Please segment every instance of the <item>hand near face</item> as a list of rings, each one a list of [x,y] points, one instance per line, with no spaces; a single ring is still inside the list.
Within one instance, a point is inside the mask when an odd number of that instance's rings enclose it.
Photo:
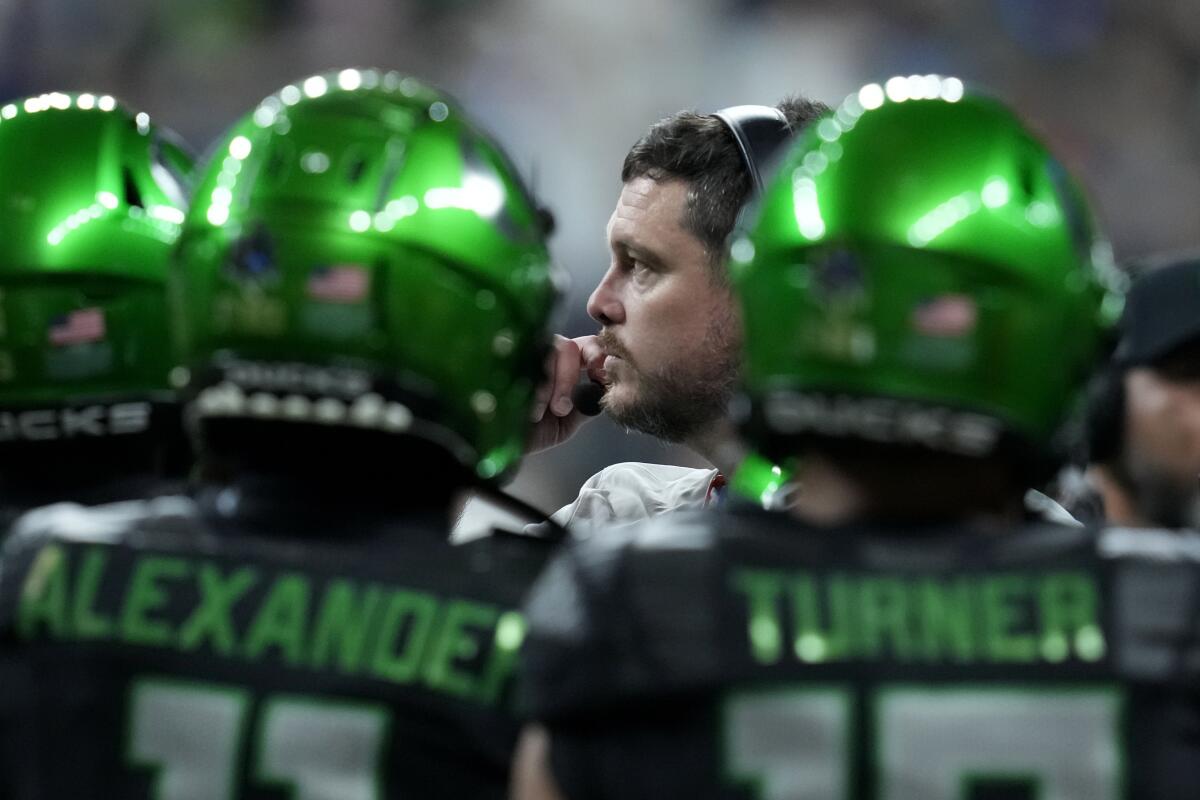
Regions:
[[[570,339],[556,335],[546,366],[546,381],[537,391],[531,417],[535,423],[526,451],[530,453],[556,446],[570,438],[588,417],[579,411],[572,401],[572,392],[583,376],[596,383],[604,383],[603,361],[605,356],[596,336],[586,336]]]

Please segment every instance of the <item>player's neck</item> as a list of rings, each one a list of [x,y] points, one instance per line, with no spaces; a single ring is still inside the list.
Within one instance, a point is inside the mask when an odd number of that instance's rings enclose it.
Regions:
[[[800,488],[789,508],[789,512],[811,524],[830,527],[865,521],[908,523],[965,521],[1014,525],[1022,519],[1021,492],[1010,487],[1006,471],[1000,465],[980,463],[969,469],[936,459],[896,466],[896,461],[841,456],[835,459],[818,454],[805,454],[798,477]]]

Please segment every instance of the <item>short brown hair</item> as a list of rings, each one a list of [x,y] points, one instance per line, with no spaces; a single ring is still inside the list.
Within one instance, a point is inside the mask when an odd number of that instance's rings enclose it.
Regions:
[[[656,181],[683,180],[689,185],[683,226],[704,244],[719,277],[724,281],[723,254],[726,240],[732,231],[740,211],[752,194],[752,181],[733,135],[719,118],[690,111],[681,111],[654,124],[632,147],[624,160],[621,176],[623,183],[644,176]],[[798,97],[784,99],[776,106],[784,115],[793,132],[798,132],[829,109],[825,104]]]

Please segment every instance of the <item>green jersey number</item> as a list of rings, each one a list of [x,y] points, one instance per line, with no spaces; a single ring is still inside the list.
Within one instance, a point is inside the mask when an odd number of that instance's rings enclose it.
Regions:
[[[265,698],[251,721],[252,694],[232,687],[158,679],[143,679],[131,687],[127,754],[134,765],[155,770],[153,800],[234,800],[248,733],[252,735],[253,779],[264,784],[282,785],[290,789],[292,800],[377,800],[383,796],[378,771],[389,720],[386,710],[369,704],[328,702],[307,696],[276,695]]]
[[[1122,786],[1121,697],[1117,691],[1101,689],[1019,689],[957,686],[953,688],[880,688],[868,701],[876,742],[868,754],[875,775],[877,800],[970,800],[1006,790],[1005,796],[1025,796],[1042,800],[1118,800]],[[860,739],[854,729],[854,694],[847,688],[815,687],[742,694],[730,698],[725,710],[725,753],[730,781],[752,787],[760,800],[846,800],[850,797],[853,748]]]

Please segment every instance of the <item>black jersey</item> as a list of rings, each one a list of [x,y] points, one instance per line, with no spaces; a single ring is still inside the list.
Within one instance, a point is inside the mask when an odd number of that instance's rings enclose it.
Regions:
[[[574,542],[549,567],[532,594],[522,679],[529,709],[552,730],[550,765],[568,797],[808,800],[1090,800],[1196,798],[1200,787],[1200,534],[1147,531],[1095,531],[1043,523],[1005,532],[898,529],[814,530],[779,515],[739,511],[732,514],[668,518]]]
[[[341,525],[288,513],[249,521],[210,515],[189,498],[171,497],[88,509],[63,505],[35,511],[17,524],[0,566],[0,720],[4,759],[0,772],[5,798],[120,798],[220,800],[393,800],[503,797],[518,724],[511,708],[516,657],[525,629],[519,605],[545,558],[545,542],[504,534],[453,547],[447,542],[445,519],[344,514]]]

